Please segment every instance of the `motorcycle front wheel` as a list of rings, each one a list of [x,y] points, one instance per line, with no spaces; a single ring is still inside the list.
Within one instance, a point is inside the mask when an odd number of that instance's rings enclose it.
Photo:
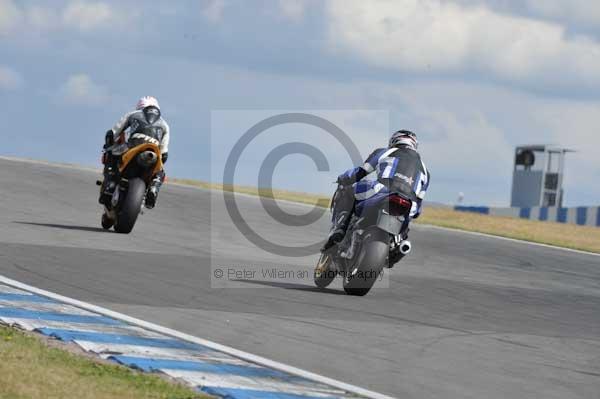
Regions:
[[[114,221],[107,216],[106,213],[103,213],[101,219],[101,224],[103,229],[108,230],[114,225]]]
[[[320,257],[316,267],[314,271],[314,281],[316,286],[320,288],[326,288],[335,278],[338,272],[332,269],[332,257],[329,253],[329,251],[325,251]]]

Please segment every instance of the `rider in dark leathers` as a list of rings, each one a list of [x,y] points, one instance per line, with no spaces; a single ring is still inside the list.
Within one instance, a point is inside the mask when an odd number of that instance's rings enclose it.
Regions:
[[[104,149],[105,153],[104,160],[104,182],[99,201],[102,204],[110,195],[117,177],[118,157],[112,156],[110,149],[115,143],[124,143],[137,138],[156,143],[160,147],[163,165],[168,160],[168,148],[170,137],[170,130],[166,121],[162,118],[158,101],[153,97],[146,96],[140,99],[136,106],[136,110],[127,113],[118,121],[112,129],[106,132]],[[163,169],[154,176],[146,197],[146,207],[151,209],[155,206],[159,190],[166,177]]]

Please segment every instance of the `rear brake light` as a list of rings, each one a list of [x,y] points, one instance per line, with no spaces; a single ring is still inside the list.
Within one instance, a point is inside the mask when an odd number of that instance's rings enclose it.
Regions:
[[[398,216],[404,215],[410,210],[412,206],[412,202],[401,197],[396,195],[390,195],[389,198],[389,212],[391,215]]]
[[[393,195],[389,197],[390,201],[391,202],[397,205],[405,207],[409,207],[412,205],[410,201],[403,198],[399,196]]]

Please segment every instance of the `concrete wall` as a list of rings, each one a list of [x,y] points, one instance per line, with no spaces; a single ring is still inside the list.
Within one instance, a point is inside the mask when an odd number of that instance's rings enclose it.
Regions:
[[[546,207],[516,208],[473,207],[463,206],[455,206],[454,210],[499,216],[519,218],[534,220],[547,221],[600,227],[600,207],[578,207],[568,208]]]

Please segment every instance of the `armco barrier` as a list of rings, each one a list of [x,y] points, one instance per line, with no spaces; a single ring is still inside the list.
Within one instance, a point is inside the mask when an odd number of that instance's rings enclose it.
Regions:
[[[600,227],[600,207],[575,207],[569,208],[547,207],[515,208],[504,208],[473,206],[456,206],[453,208],[457,211],[469,212],[497,216],[510,217],[534,220],[555,222],[591,226]]]

